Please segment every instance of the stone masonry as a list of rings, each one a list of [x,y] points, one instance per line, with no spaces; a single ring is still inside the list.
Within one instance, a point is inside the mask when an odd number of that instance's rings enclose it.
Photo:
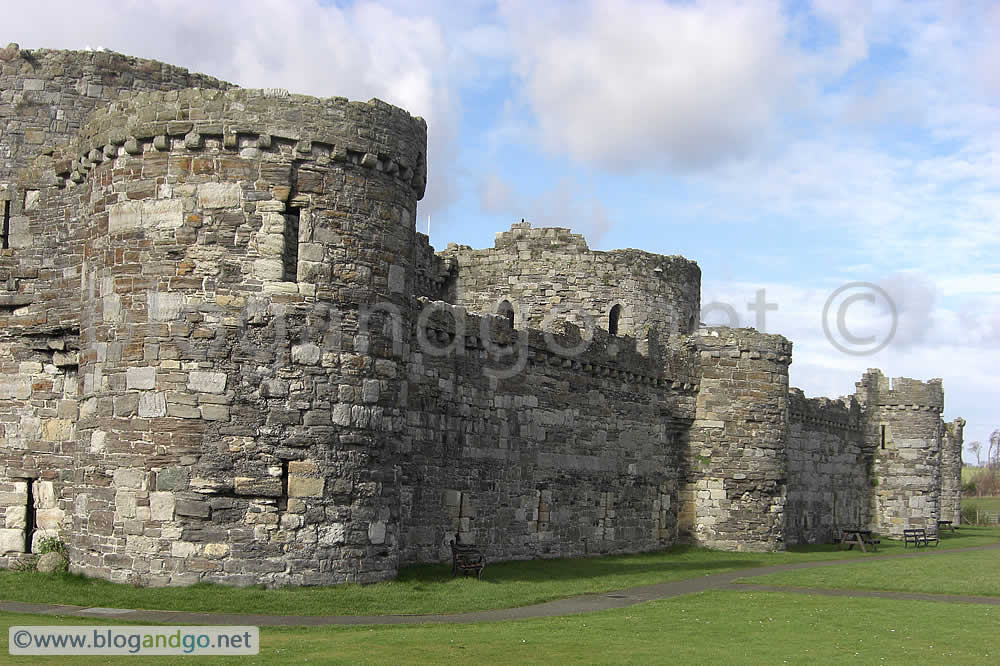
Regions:
[[[453,245],[438,253],[414,226],[427,175],[425,122],[387,104],[293,95],[283,90],[246,90],[171,66],[107,52],[27,51],[12,45],[0,51],[0,199],[3,217],[0,262],[0,566],[10,566],[52,535],[68,543],[71,571],[136,584],[183,585],[205,580],[233,584],[303,585],[390,580],[407,563],[442,561],[454,536],[483,546],[492,559],[640,552],[687,541],[724,549],[775,550],[788,544],[830,541],[841,527],[866,525],[886,536],[958,516],[963,421],[942,424],[942,382],[884,378],[876,369],[865,374],[854,397],[809,400],[787,383],[793,345],[781,336],[699,325],[701,271],[693,261],[632,250],[596,252],[568,229],[534,229],[524,221],[499,234],[492,250]]]

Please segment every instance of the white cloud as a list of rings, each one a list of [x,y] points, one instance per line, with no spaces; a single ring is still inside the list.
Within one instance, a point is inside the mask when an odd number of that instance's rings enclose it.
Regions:
[[[524,93],[537,116],[539,140],[555,151],[564,151],[574,158],[614,169],[669,165],[704,166],[743,154],[769,129],[795,76],[795,59],[785,48],[786,21],[775,2],[738,3],[704,2],[677,5],[641,0],[592,0],[583,4],[552,7],[517,1],[500,4],[515,46],[516,68],[524,83]]]

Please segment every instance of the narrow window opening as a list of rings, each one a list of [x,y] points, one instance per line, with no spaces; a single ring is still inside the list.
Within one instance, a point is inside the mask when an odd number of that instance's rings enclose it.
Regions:
[[[285,220],[284,229],[283,274],[283,281],[297,282],[297,269],[299,246],[300,208],[295,207],[288,209],[284,216]]]
[[[886,448],[886,426],[881,424],[880,428],[881,442],[880,442],[882,451]]]
[[[610,309],[608,331],[612,335],[617,336],[619,333],[619,323],[621,312],[621,305],[617,304]]]
[[[497,309],[497,314],[505,318],[508,326],[512,329],[514,328],[514,311],[510,301],[504,300],[499,305]]]
[[[2,229],[0,229],[0,248],[5,249],[9,249],[10,221],[10,214],[11,204],[10,200],[4,200],[4,207]]]
[[[289,460],[283,460],[282,463],[281,486],[281,495],[278,500],[278,511],[286,511],[288,507],[288,484],[289,464]]]
[[[25,512],[25,552],[32,552],[32,547],[33,536],[37,529],[37,522],[34,492],[34,483],[35,479],[30,478],[25,479],[27,486]]]

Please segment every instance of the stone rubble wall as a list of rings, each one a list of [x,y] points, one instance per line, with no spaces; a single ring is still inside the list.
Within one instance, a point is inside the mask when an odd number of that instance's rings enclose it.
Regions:
[[[91,111],[129,91],[178,89],[192,86],[228,88],[230,84],[176,67],[114,53],[85,51],[23,50],[11,45],[0,56],[0,204],[9,216],[9,247],[0,251],[0,479],[0,566],[8,566],[19,557],[15,552],[33,548],[25,542],[25,520],[30,484],[37,527],[32,539],[36,547],[40,538],[69,534],[79,393],[78,360],[80,305],[80,278],[85,234],[79,216],[79,193],[68,191],[56,173],[57,153],[69,145]]]
[[[785,540],[787,544],[826,543],[838,539],[842,528],[866,528],[870,524],[871,500],[877,480],[874,474],[873,452],[866,442],[864,423],[860,406],[855,400],[806,399],[801,390],[792,387],[789,393],[789,415],[787,449],[788,491],[785,512]]]
[[[396,445],[402,497],[403,545],[402,562],[437,561],[450,557],[448,542],[455,538],[484,547],[492,560],[647,551],[677,542],[677,499],[684,473],[686,432],[693,418],[696,387],[690,377],[667,377],[631,346],[600,331],[590,340],[583,339],[575,326],[567,325],[560,334],[528,330],[510,330],[504,318],[468,315],[461,307],[423,301],[418,325],[407,372],[407,433]]]
[[[791,362],[792,345],[784,337],[760,333],[753,329],[714,327],[701,329],[688,341],[689,348],[700,360],[700,377],[695,420],[690,432],[689,478],[682,500],[681,529],[687,531],[695,542],[710,547],[731,550],[776,550],[784,547],[784,516],[788,478],[785,450],[786,444],[788,390],[788,367]]]
[[[962,453],[964,446],[963,430],[966,422],[960,418],[944,425],[944,430],[941,451],[941,502],[940,519],[950,521],[956,526],[961,524],[961,489]]]

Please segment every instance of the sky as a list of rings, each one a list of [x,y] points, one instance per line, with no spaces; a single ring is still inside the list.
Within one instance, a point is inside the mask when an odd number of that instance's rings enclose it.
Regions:
[[[849,394],[865,369],[879,366],[889,376],[944,379],[946,420],[966,418],[966,442],[987,440],[1000,423],[997,395],[1000,344],[1000,2],[817,0],[813,2],[597,0],[561,3],[534,0],[385,2],[99,0],[58,2],[40,0],[5,13],[4,33],[23,48],[103,48],[176,64],[248,87],[279,87],[315,96],[378,97],[428,120],[428,188],[418,210],[418,226],[440,250],[449,242],[492,248],[494,235],[524,217],[535,226],[564,226],[584,234],[592,249],[635,248],[697,260],[703,275],[703,318],[707,323],[749,326],[788,337],[795,345],[790,381],[811,396]]]

